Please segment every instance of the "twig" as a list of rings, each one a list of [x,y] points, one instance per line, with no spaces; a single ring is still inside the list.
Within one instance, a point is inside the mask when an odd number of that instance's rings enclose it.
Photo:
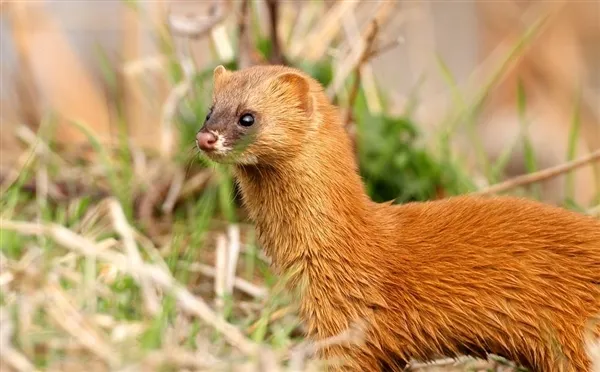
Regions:
[[[476,192],[474,194],[484,195],[504,192],[515,188],[546,180],[560,175],[600,160],[600,149],[587,155],[566,163],[561,164],[557,166],[545,169],[532,173],[516,177]]]
[[[238,49],[238,65],[240,69],[246,68],[254,65],[261,64],[265,62],[262,57],[257,51],[255,46],[251,38],[251,30],[249,29],[251,16],[250,7],[250,0],[243,0],[241,3],[241,9],[238,18],[238,38],[239,42]]]
[[[252,56],[253,52],[253,46],[249,31],[248,30],[250,22],[250,13],[249,9],[250,5],[250,0],[242,0],[240,12],[238,18],[238,38],[239,42],[238,49],[238,65],[240,69],[249,67],[254,64]]]
[[[389,15],[390,7],[393,6],[392,2],[382,1],[374,15],[371,17],[368,28],[364,34],[365,36],[350,51],[347,57],[340,63],[339,68],[336,68],[333,80],[327,88],[326,90],[329,97],[333,99],[344,86],[344,82],[360,62],[363,57],[364,50],[373,47],[367,44],[367,39],[374,22],[377,24],[377,28],[384,24]]]
[[[269,57],[269,62],[273,64],[282,65],[288,64],[281,47],[281,42],[279,34],[279,18],[280,4],[279,0],[266,0],[266,3],[269,14],[269,19],[271,43],[272,47],[271,54]]]
[[[227,276],[225,282],[225,288],[228,294],[231,294],[233,290],[234,282],[236,275],[236,271],[240,250],[240,230],[238,224],[231,224],[228,228],[228,242],[227,249],[228,247],[227,258]]]
[[[362,72],[362,68],[368,60],[368,56],[371,51],[379,29],[377,21],[373,20],[367,33],[365,39],[365,46],[355,67],[355,78],[350,94],[346,113],[346,117],[344,123],[347,128],[353,120],[353,109],[358,93],[360,85]]]
[[[375,37],[369,46],[368,44],[362,55],[356,68],[360,70],[360,75],[359,79],[365,96],[367,106],[369,112],[375,115],[379,114],[381,111],[381,103],[378,96],[373,68],[367,55],[369,51],[373,50],[376,43]],[[344,17],[344,30],[349,43],[361,38],[358,22],[353,14],[348,16]],[[378,22],[378,30],[380,25]]]
[[[218,312],[222,314],[224,303],[224,301],[227,272],[227,241],[224,234],[220,234],[217,236],[216,249],[215,276],[214,288],[215,294],[215,306]]]
[[[396,47],[405,42],[404,38],[400,36],[400,37],[396,38],[393,40],[375,49],[372,49],[367,55],[365,59],[370,60],[383,54],[384,54],[389,51]]]
[[[233,282],[235,287],[241,291],[255,298],[260,299],[264,298],[268,295],[268,291],[265,287],[260,287],[254,284],[239,277],[235,277]],[[199,263],[193,263],[185,266],[187,270],[200,273],[200,274],[214,278],[216,277],[216,270],[211,266]]]

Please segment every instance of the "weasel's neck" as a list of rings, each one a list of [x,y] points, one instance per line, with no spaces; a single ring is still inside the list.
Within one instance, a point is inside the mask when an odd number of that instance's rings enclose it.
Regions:
[[[246,208],[256,224],[260,243],[277,269],[290,270],[295,264],[302,265],[304,260],[321,259],[335,266],[336,262],[341,264],[340,257],[352,257],[353,250],[357,249],[351,242],[360,239],[373,230],[372,216],[369,212],[372,203],[364,191],[364,187],[357,170],[347,135],[341,125],[335,122],[329,122],[319,129],[318,138],[313,138],[301,154],[288,163],[277,167],[261,166],[244,166],[236,168],[236,177],[239,183]]]
[[[380,254],[377,250],[382,248],[381,239],[385,239],[386,233],[380,229],[378,210],[366,194],[355,164],[348,137],[341,125],[334,121],[324,123],[316,138],[311,139],[303,152],[283,167],[242,166],[236,168],[236,175],[247,210],[256,224],[259,241],[278,272],[286,277],[288,288],[301,291],[300,314],[306,322],[308,334],[317,338],[329,337],[345,330],[369,306],[384,306],[385,300],[375,286],[381,281]]]

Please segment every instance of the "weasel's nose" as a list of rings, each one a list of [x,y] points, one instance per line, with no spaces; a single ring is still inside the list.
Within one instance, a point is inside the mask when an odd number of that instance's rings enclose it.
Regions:
[[[217,139],[216,135],[212,133],[208,132],[198,132],[196,136],[196,141],[199,148],[204,151],[210,151],[214,150]]]

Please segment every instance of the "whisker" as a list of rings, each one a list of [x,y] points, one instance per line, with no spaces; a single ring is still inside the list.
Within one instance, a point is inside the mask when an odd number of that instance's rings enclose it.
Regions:
[[[187,175],[188,176],[192,166],[193,166],[194,162],[198,157],[200,154],[199,150],[195,149],[197,150],[193,153],[194,154],[188,155],[188,159],[186,160],[187,164],[185,172],[185,176],[187,179]],[[190,152],[194,150],[192,148]]]

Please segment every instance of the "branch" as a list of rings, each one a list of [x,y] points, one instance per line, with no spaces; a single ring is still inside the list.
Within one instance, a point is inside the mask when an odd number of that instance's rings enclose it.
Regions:
[[[279,13],[280,7],[279,0],[266,0],[266,2],[269,14],[270,28],[270,33],[272,48],[271,54],[269,57],[269,63],[279,65],[284,65],[288,64],[285,56],[282,51],[281,42],[279,35],[278,29],[279,23]]]
[[[361,70],[365,63],[369,60],[369,56],[372,50],[379,28],[377,21],[373,20],[367,32],[365,39],[365,46],[355,67],[355,78],[349,98],[345,121],[344,122],[346,127],[348,127],[352,121],[353,108],[358,94],[361,78]]]
[[[249,67],[263,62],[256,50],[251,38],[251,33],[249,29],[250,21],[250,0],[243,0],[241,4],[241,8],[238,20],[238,38],[239,42],[238,51],[238,67],[241,69]]]
[[[264,287],[260,287],[244,279],[239,277],[233,278],[233,283],[236,288],[250,296],[259,299],[265,298],[268,294],[268,290]],[[208,265],[199,263],[194,263],[185,265],[185,262],[180,262],[181,266],[186,268],[189,272],[196,272],[208,277],[215,278],[216,276],[216,269]]]
[[[384,54],[389,51],[403,43],[404,43],[404,39],[403,37],[399,37],[387,43],[376,49],[372,49],[367,55],[366,57],[369,61],[370,60],[383,54]]]
[[[485,195],[504,192],[522,186],[531,184],[552,178],[600,160],[600,149],[587,155],[569,162],[561,164],[557,166],[541,170],[537,172],[516,177],[492,186],[485,188],[474,193],[474,194]]]
[[[342,89],[347,78],[358,64],[359,64],[364,55],[365,51],[369,47],[366,40],[370,30],[368,28],[365,34],[366,36],[353,46],[352,46],[348,55],[339,65],[335,72],[333,80],[326,89],[327,95],[332,99],[337,96],[339,91]],[[385,25],[391,11],[395,5],[391,2],[383,1],[380,4],[375,14],[369,18],[369,27],[372,27],[372,22],[376,22],[378,28]]]

